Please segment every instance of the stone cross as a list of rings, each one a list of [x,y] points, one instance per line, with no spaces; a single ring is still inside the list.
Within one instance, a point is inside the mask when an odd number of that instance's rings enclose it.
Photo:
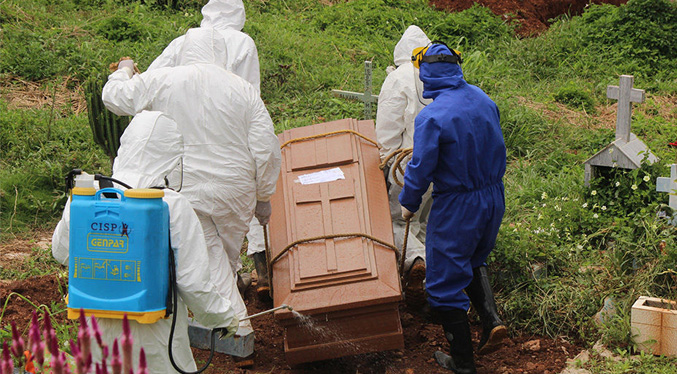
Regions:
[[[644,90],[632,88],[634,79],[634,77],[630,75],[620,75],[620,86],[607,86],[607,97],[611,99],[617,99],[618,101],[617,111],[616,134],[615,139],[620,140],[625,143],[629,142],[631,130],[631,122],[632,102],[642,103],[645,99],[645,92]]]
[[[656,181],[656,191],[661,192],[665,192],[669,193],[669,206],[677,212],[677,164],[672,164],[670,167],[671,173],[671,177],[658,177]]]
[[[372,103],[377,102],[379,96],[371,94],[372,82],[372,70],[371,61],[365,61],[365,78],[364,82],[365,88],[365,92],[363,93],[339,90],[332,90],[335,96],[342,97],[350,99],[355,99],[364,102],[364,119],[372,119]]]

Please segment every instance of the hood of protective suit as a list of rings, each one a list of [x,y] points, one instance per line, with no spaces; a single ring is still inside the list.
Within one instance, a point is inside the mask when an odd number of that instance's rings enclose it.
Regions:
[[[179,163],[183,155],[183,138],[175,122],[160,112],[144,111],[136,115],[125,130],[120,140],[120,146],[113,167],[113,177],[135,188],[145,188],[165,185],[164,177],[172,171]]]
[[[223,61],[227,61],[226,43],[223,36],[216,30],[209,28],[193,28],[187,32],[177,58],[177,66],[184,66],[202,63],[222,65]]]
[[[427,98],[435,98],[440,95],[443,91],[457,88],[463,85],[467,84],[464,79],[462,70],[460,65],[453,63],[445,62],[425,63],[421,63],[419,76],[424,86],[422,97]],[[425,56],[444,54],[452,55],[451,51],[446,46],[439,44],[432,44],[426,52]]]
[[[407,62],[411,62],[412,51],[416,48],[427,46],[431,41],[421,29],[418,26],[412,25],[407,28],[400,40],[396,45],[394,51],[394,62],[397,67]]]
[[[240,31],[243,29],[246,19],[244,6],[242,0],[210,0],[202,9],[203,19],[201,23],[201,28],[213,28],[218,30],[229,29],[234,29]]]

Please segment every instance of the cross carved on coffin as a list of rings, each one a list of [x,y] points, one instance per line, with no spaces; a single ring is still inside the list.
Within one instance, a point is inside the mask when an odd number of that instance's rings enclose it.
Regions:
[[[640,89],[633,88],[634,77],[630,75],[621,75],[619,86],[607,86],[607,98],[618,100],[617,111],[616,133],[615,140],[620,140],[625,143],[629,142],[631,130],[631,122],[632,102],[642,103],[645,99],[645,91]]]

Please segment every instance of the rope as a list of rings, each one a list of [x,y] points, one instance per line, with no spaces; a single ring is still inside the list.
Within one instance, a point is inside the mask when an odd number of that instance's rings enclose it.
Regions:
[[[268,275],[269,289],[269,296],[273,299],[273,289],[272,274],[271,251],[269,247],[269,242],[268,235],[267,224],[263,225],[262,224],[264,235],[265,251]]]
[[[393,179],[398,186],[403,187],[403,182],[398,178],[397,174],[398,170],[401,175],[404,175],[404,170],[401,165],[404,159],[412,154],[413,148],[403,148],[395,150],[385,157],[383,161],[379,165],[379,169],[383,170],[391,159],[396,158],[391,167],[391,172]]]
[[[410,153],[413,148],[409,147],[411,148],[401,148],[393,151],[385,157],[383,161],[379,164],[379,169],[383,170],[391,159],[403,152],[407,152]]]
[[[287,141],[280,146],[280,150],[292,143],[310,140],[325,137],[341,134],[348,133],[353,134],[371,143],[378,148],[378,143],[375,141],[363,135],[356,131],[348,129],[343,129],[345,130],[340,130],[319,134],[292,139]]]
[[[407,157],[409,157],[413,152],[413,148],[406,148],[408,149],[403,149],[397,158],[394,163],[395,168],[392,169],[391,173],[395,182],[398,186],[403,187],[404,183],[399,179],[397,175],[398,170],[404,176],[404,171],[401,166],[402,161]]]
[[[402,247],[402,252],[400,261],[399,272],[401,278],[405,277],[404,276],[404,267],[406,256],[406,252],[409,233],[411,218],[407,219],[406,220],[406,224],[404,236],[404,241]]]
[[[360,237],[366,238],[371,240],[383,246],[392,250],[397,254],[398,250],[395,246],[370,235],[361,233],[350,233],[346,234],[334,234],[312,237],[295,241],[288,245],[277,255],[273,258],[271,262],[271,266],[283,255],[289,251],[292,248],[298,245],[310,242],[322,240],[341,238]]]

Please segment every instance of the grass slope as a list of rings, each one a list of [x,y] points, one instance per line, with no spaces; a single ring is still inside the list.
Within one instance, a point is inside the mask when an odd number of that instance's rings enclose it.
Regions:
[[[491,263],[502,312],[513,329],[553,335],[563,334],[588,343],[600,339],[622,350],[632,346],[629,324],[629,307],[639,294],[677,299],[677,246],[674,227],[659,217],[668,196],[654,192],[656,176],[666,176],[675,151],[666,144],[677,139],[677,4],[666,0],[632,0],[620,7],[591,5],[582,16],[557,19],[547,33],[527,40],[515,37],[512,26],[479,5],[461,13],[449,14],[431,9],[424,0],[356,0],[347,2],[262,0],[245,2],[248,18],[244,30],[256,41],[261,62],[262,94],[278,131],[334,119],[362,116],[362,105],[330,96],[333,88],[357,91],[363,89],[363,60],[374,62],[373,87],[377,93],[392,59],[393,48],[408,25],[417,23],[433,39],[440,39],[463,51],[465,79],[485,90],[499,105],[510,160],[505,180],[507,210]],[[85,114],[72,102],[56,100],[29,109],[19,108],[13,99],[29,82],[55,94],[58,86],[76,92],[88,76],[105,74],[108,64],[122,56],[132,56],[143,71],[172,39],[199,25],[202,1],[181,1],[179,10],[165,9],[153,1],[57,0],[7,0],[0,2],[0,72],[3,84],[0,107],[0,225],[3,238],[54,225],[64,204],[63,177],[71,168],[110,173],[107,156],[93,143]],[[636,87],[647,90],[647,102],[635,105],[632,129],[662,161],[629,173],[609,173],[589,188],[583,187],[583,162],[614,139],[615,104],[606,98],[606,85],[617,84],[620,74],[634,74]],[[596,326],[593,317],[607,298],[613,299],[619,311],[605,326]],[[604,367],[598,370],[646,372],[633,368]],[[651,365],[675,365],[675,361],[650,360]]]

